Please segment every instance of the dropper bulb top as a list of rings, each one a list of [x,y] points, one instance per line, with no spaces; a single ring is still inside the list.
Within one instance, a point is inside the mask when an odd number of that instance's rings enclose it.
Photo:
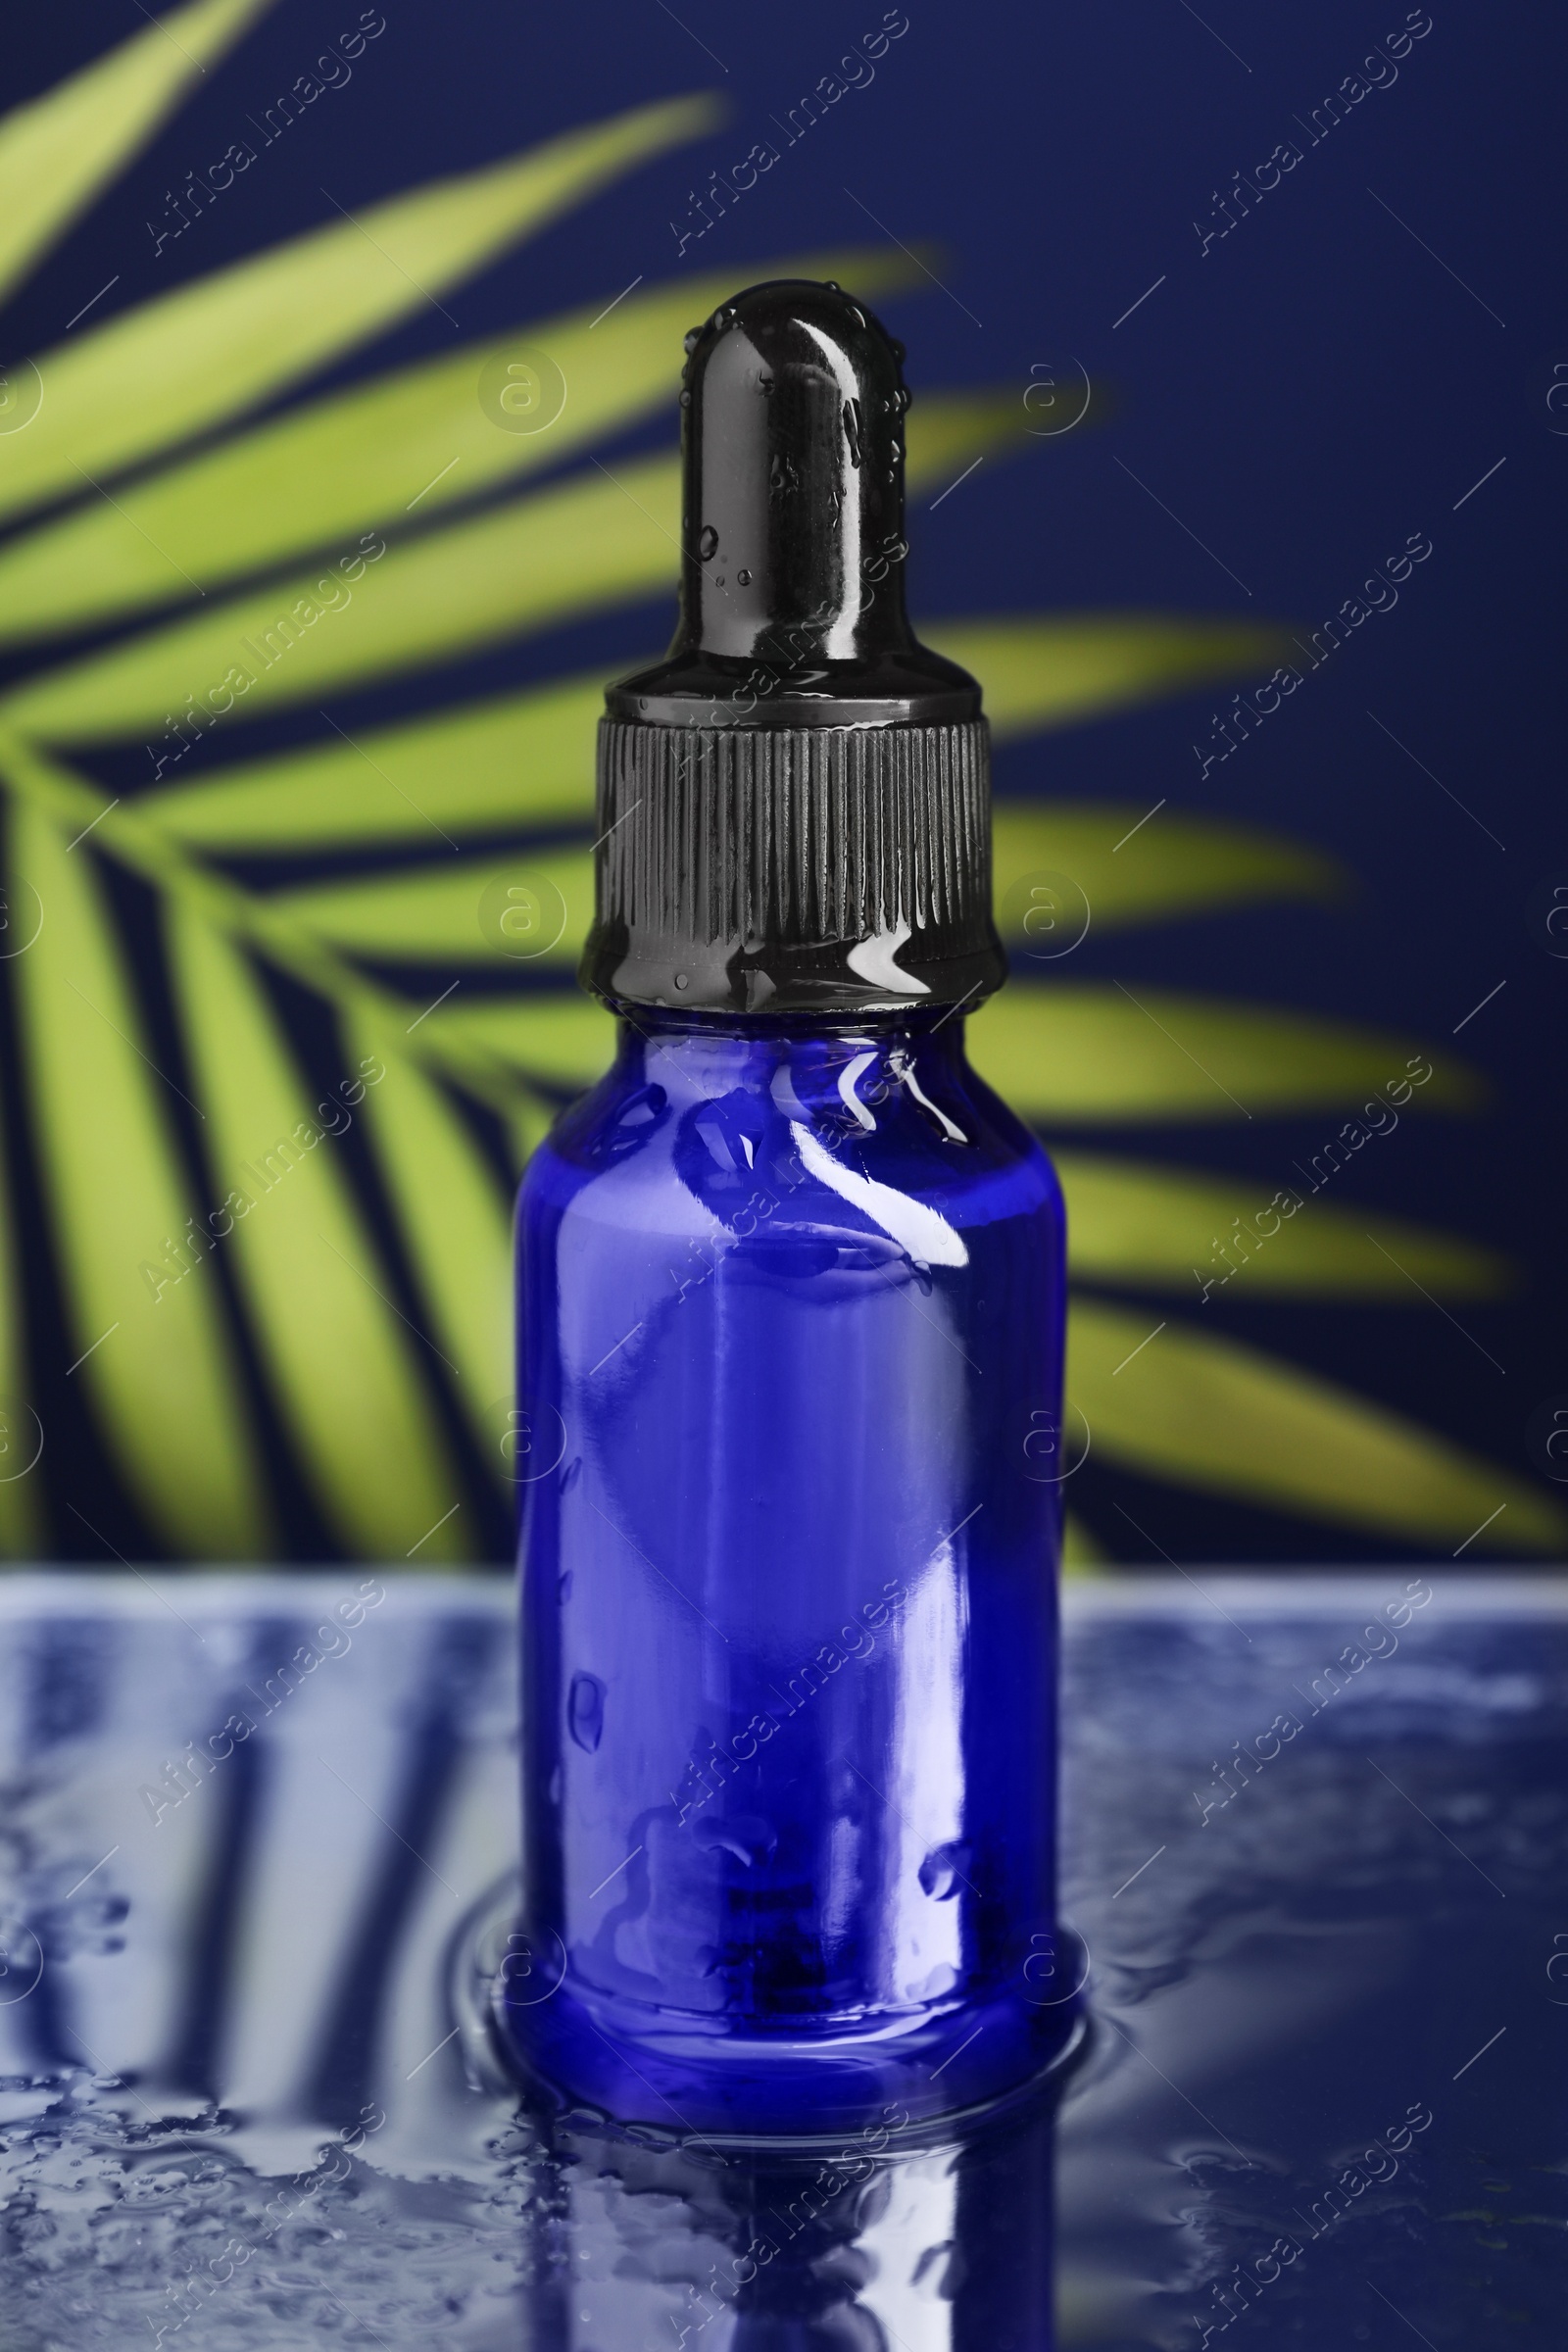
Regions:
[[[687,337],[683,391],[682,626],[674,650],[755,659],[790,668],[811,660],[861,661],[913,647],[903,595],[905,414],[910,401],[902,376],[903,350],[870,313],[834,284],[789,278],[753,286],[726,302]]]

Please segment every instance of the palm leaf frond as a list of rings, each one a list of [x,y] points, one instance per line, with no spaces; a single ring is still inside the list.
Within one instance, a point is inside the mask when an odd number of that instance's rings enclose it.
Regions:
[[[970,1029],[975,1065],[1023,1116],[1052,1123],[1200,1121],[1316,1111],[1352,1112],[1383,1088],[1413,1076],[1409,1063],[1430,1073],[1410,1100],[1421,1107],[1463,1108],[1477,1102],[1479,1085],[1460,1064],[1412,1053],[1411,1044],[1356,1025],[1139,986],[1135,993],[1115,983],[1061,983],[1048,987],[1016,981],[977,1014]],[[1323,1142],[1339,1138],[1346,1122],[1335,1121]]]
[[[6,296],[170,116],[194,82],[270,5],[270,0],[198,0],[137,29],[126,40],[39,97],[13,110],[0,122],[0,297]]]
[[[1216,1300],[1245,1299],[1251,1295],[1354,1298],[1422,1305],[1422,1290],[1448,1298],[1493,1298],[1507,1286],[1510,1268],[1495,1252],[1422,1226],[1313,1198],[1323,1177],[1282,1161],[1283,1182],[1278,1188],[1145,1161],[1134,1163],[1057,1149],[1054,1155],[1066,1197],[1071,1269],[1077,1278],[1119,1288],[1180,1291],[1195,1306],[1203,1302],[1205,1281]]]
[[[486,1410],[512,1392],[512,1229],[501,1180],[485,1159],[448,1093],[402,1051],[405,1038],[362,1020],[349,1031],[349,1065],[360,1070],[378,1061],[387,1069],[387,1079],[366,1093],[363,1111],[419,1287],[426,1328],[453,1367],[465,1410],[478,1433]]]
[[[438,662],[472,654],[519,633],[579,618],[604,607],[666,590],[677,558],[678,483],[675,460],[625,462],[611,475],[573,479],[492,513],[395,545],[343,550],[349,568],[317,566],[49,671],[0,700],[0,718],[42,740],[85,745],[158,732],[194,698],[203,724],[215,723],[208,693],[229,696],[248,718]]]
[[[1100,614],[1008,615],[985,621],[966,616],[930,626],[929,639],[981,679],[994,736],[1001,741],[1083,721],[1163,696],[1188,693],[1229,677],[1254,675],[1290,659],[1293,640],[1282,630],[1244,621],[1193,619],[1157,613],[1116,612]]]
[[[1089,906],[1092,927],[1114,928],[1281,898],[1321,899],[1343,891],[1346,879],[1334,861],[1302,846],[1256,829],[1197,816],[1160,814],[1151,823],[1149,810],[1125,805],[1030,800],[1001,800],[994,809],[993,856],[996,904],[1006,935],[1021,939],[1027,905],[1008,896],[1031,875],[1057,871],[1078,886]]]
[[[606,1067],[614,1023],[555,984],[587,927],[598,677],[563,679],[400,723],[328,738],[183,779],[186,745],[244,724],[669,593],[681,531],[675,460],[596,451],[674,397],[678,334],[729,291],[735,272],[653,285],[254,416],[398,323],[442,296],[563,210],[714,121],[711,100],[648,105],[472,172],[369,205],[79,333],[39,362],[45,405],[0,447],[0,516],[24,522],[0,551],[1,636],[14,645],[126,621],[137,627],[0,693],[12,873],[41,894],[46,928],[13,972],[26,1081],[15,1151],[35,1155],[80,1389],[149,1524],[181,1552],[264,1556],[275,1544],[258,1452],[283,1442],[341,1547],[377,1556],[468,1557],[494,1497],[464,1496],[465,1462],[508,1386],[506,1152],[520,1166],[559,1101]],[[1501,1499],[1501,1539],[1526,1548],[1559,1539],[1556,1504],[1386,1413],[1206,1329],[1164,1327],[1090,1297],[1075,1308],[1071,1376],[1103,1459],[1208,1491],[1424,1541],[1460,1539]],[[1055,1126],[1320,1115],[1337,1167],[1363,1143],[1361,1106],[1412,1077],[1408,1108],[1466,1108],[1479,1093],[1466,1070],[1349,1023],[1055,976],[1008,990],[973,1026],[977,1063],[1025,1115]],[[1197,814],[1010,799],[997,811],[998,903],[1040,872],[1066,873],[1102,928],[1339,890],[1339,869],[1317,852]],[[927,633],[980,677],[998,739],[1019,738],[1288,662],[1291,640],[1266,625],[1135,612],[967,617]],[[0,124],[0,290],[62,230],[266,0],[198,0]],[[1236,1179],[1064,1152],[1077,1279],[1154,1292],[1200,1282],[1265,1199]],[[1250,1252],[1240,1274],[1257,1296],[1489,1296],[1505,1271],[1490,1253],[1403,1222],[1353,1213],[1339,1187]],[[1014,393],[925,394],[907,420],[909,489],[945,487],[980,455],[1023,448]],[[504,433],[479,401],[479,368],[519,342],[549,354],[566,402],[548,433]],[[564,918],[511,994],[492,901],[525,881]],[[850,279],[874,296],[907,282],[913,259],[878,249],[755,267]],[[127,747],[142,737],[155,774],[116,798],[50,747]],[[0,1421],[28,1385],[17,1284],[0,1278]],[[6,1484],[0,1427],[0,1541],[14,1552],[37,1538],[36,1494]],[[337,853],[332,879],[278,879],[303,853]],[[419,964],[459,967],[433,1005],[416,994]],[[1068,1557],[1092,1557],[1093,1538],[1074,1524]]]
[[[1063,1520],[1061,1566],[1064,1574],[1075,1575],[1091,1572],[1104,1563],[1105,1556],[1089,1528],[1075,1513],[1067,1512]]]
[[[450,1041],[479,1049],[539,1083],[564,1092],[578,1092],[593,1084],[610,1066],[615,1050],[616,1026],[612,1015],[598,1001],[574,994],[555,993],[500,998],[431,1014],[425,1025],[435,1031],[437,1044],[444,1049]]]
[[[451,858],[435,866],[404,868],[364,880],[307,885],[274,901],[317,935],[347,952],[389,962],[488,963],[502,970],[526,959],[534,968],[574,966],[581,955],[594,904],[593,860],[586,850],[519,852],[503,858]],[[542,936],[513,943],[486,912],[498,899],[503,905],[509,884],[527,892],[537,903],[528,912]]]
[[[35,1390],[28,1357],[20,1228],[15,1213],[8,1164],[9,1108],[0,1117],[0,1558],[39,1557],[42,1547],[45,1519],[43,1476],[35,1475],[47,1434],[31,1400]],[[17,920],[18,895],[8,888],[3,897],[7,932]]]
[[[604,702],[604,677],[598,672],[342,738],[335,733],[319,746],[224,767],[218,774],[159,788],[139,798],[137,808],[171,838],[197,850],[224,854],[390,846],[442,831],[453,837],[506,830],[517,824],[551,825],[592,816],[594,802],[593,745]]]
[[[93,873],[91,847],[76,844],[42,810],[24,804],[12,825],[15,868],[38,894],[45,913],[37,939],[18,964],[26,1062],[57,1257],[66,1294],[74,1380],[85,1390],[122,1475],[152,1524],[177,1550],[220,1558],[251,1555],[274,1538],[215,1271],[191,1226],[207,1209],[180,1162],[172,1117],[181,1099],[177,1079],[155,1063],[108,905]]]
[[[1069,1328],[1069,1394],[1090,1424],[1099,1453],[1139,1473],[1318,1520],[1423,1544],[1459,1547],[1501,1509],[1490,1532],[1493,1541],[1513,1551],[1559,1550],[1568,1537],[1568,1516],[1554,1498],[1373,1402],[1238,1342],[1168,1323],[1152,1339],[1149,1315],[1079,1298]]]
[[[193,702],[200,724],[240,703],[247,716],[375,680],[390,672],[467,655],[512,636],[666,590],[679,554],[679,467],[671,457],[634,460],[543,490],[490,514],[415,537],[387,552],[378,533],[368,533],[333,565],[318,565],[43,673],[0,700],[0,717],[47,742],[89,744],[158,729]],[[910,432],[909,466],[917,480],[921,470],[918,436]],[[993,429],[983,402],[972,431]]]
[[[133,464],[260,405],[450,291],[524,234],[637,164],[700,133],[715,120],[711,101],[694,98],[661,102],[549,141],[524,155],[375,204],[141,305],[38,357],[47,397],[29,429],[11,437],[0,472],[0,514],[13,514]]]
[[[729,289],[729,278],[714,273],[628,299],[604,318],[594,306],[527,324],[291,409],[217,446],[118,490],[113,504],[94,500],[13,540],[0,554],[0,641],[23,642],[178,602],[318,550],[348,548],[365,532],[402,520],[414,506],[422,523],[448,505],[472,501],[524,474],[558,466],[674,398],[670,352],[679,350],[682,326],[715,307]],[[519,345],[545,352],[562,372],[565,405],[549,428],[529,434],[501,429],[479,399],[480,372],[490,356]],[[876,249],[808,255],[794,268],[807,276],[844,274],[875,292],[908,279],[915,265]]]
[[[330,1112],[303,1083],[256,973],[240,951],[198,914],[179,906],[170,924],[172,960],[188,1032],[190,1059],[207,1112],[207,1148],[215,1200],[230,1204],[234,1230],[225,1241],[289,1431],[325,1516],[349,1549],[401,1559],[416,1544],[425,1563],[471,1556],[468,1531],[450,1512],[461,1492],[431,1408],[431,1382],[418,1381],[407,1338],[413,1324],[390,1295],[389,1278],[354,1206]],[[438,1363],[435,1342],[414,1329],[418,1344]],[[361,1073],[351,1064],[342,1073],[350,1092]]]

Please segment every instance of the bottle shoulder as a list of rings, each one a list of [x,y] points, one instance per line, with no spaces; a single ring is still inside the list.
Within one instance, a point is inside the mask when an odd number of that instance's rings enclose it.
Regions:
[[[650,1054],[615,1068],[564,1116],[530,1161],[521,1192],[521,1216],[683,1234],[725,1228],[742,1240],[761,1226],[880,1230],[919,1260],[957,1256],[942,1236],[1030,1215],[1059,1225],[1062,1200],[1054,1170],[1042,1145],[949,1043],[940,1054],[850,1040],[822,1056],[736,1056]]]

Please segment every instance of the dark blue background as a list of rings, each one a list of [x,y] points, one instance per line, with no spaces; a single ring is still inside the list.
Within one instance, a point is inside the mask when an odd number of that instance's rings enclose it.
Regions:
[[[991,459],[916,527],[911,591],[916,614],[1135,606],[1318,624],[1414,531],[1435,543],[1392,613],[1372,618],[1236,757],[1200,783],[1192,741],[1208,736],[1209,696],[1004,750],[998,784],[1232,814],[1318,842],[1352,866],[1361,887],[1344,906],[1226,916],[1087,942],[1073,976],[1117,975],[1365,1018],[1469,1054],[1494,1090],[1484,1117],[1412,1121],[1346,1176],[1343,1198],[1450,1226],[1512,1251],[1524,1271],[1510,1302],[1458,1310],[1482,1349],[1433,1307],[1215,1306],[1224,1326],[1388,1400],[1522,1470],[1530,1412],[1568,1382],[1561,1344],[1559,1042],[1568,970],[1530,929],[1531,895],[1568,864],[1557,758],[1562,572],[1548,530],[1568,466],[1532,370],[1568,350],[1561,281],[1563,24],[1544,10],[1432,8],[1432,31],[1317,147],[1298,125],[1407,14],[1342,1],[1290,14],[1231,0],[1063,10],[914,1],[871,86],[850,93],[681,261],[670,226],[712,165],[727,172],[882,16],[881,5],[724,9],[710,0],[522,10],[490,0],[386,0],[387,30],[259,164],[156,262],[148,227],[187,169],[202,170],[360,14],[353,0],[283,0],[50,260],[7,313],[9,351],[42,347],[116,270],[97,318],[330,217],[320,187],[351,208],[657,95],[716,87],[732,111],[720,133],[633,175],[448,299],[466,338],[647,279],[731,263],[739,285],[787,253],[877,237],[847,186],[906,244],[940,245],[945,283],[878,306],[908,345],[914,384],[1026,387],[1032,366],[1079,361],[1116,396],[1110,422]],[[1175,1554],[1341,1556],[1389,1548],[1102,1476],[1083,1499],[1112,1539],[1115,1495]],[[130,0],[77,0],[12,26],[5,102],[36,92],[141,24]],[[1103,1138],[1202,1166],[1255,1169],[1268,1188],[1328,1131],[1323,1118]],[[668,630],[662,607],[528,643],[473,675],[518,677],[645,655]],[[1232,234],[1200,253],[1215,191],[1294,138],[1303,161]],[[431,309],[347,372],[444,347],[453,329]],[[1482,822],[1474,822],[1368,719],[1371,709]],[[1119,457],[1214,554],[1208,555],[1115,464]],[[1507,985],[1453,1042],[1452,1029],[1501,980]]]

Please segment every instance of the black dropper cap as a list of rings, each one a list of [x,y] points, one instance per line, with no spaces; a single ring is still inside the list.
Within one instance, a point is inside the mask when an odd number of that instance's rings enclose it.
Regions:
[[[681,619],[665,661],[610,688],[600,732],[597,908],[582,966],[584,984],[611,1002],[713,1011],[840,1016],[980,1000],[1005,977],[1005,959],[991,919],[989,743],[975,680],[916,641],[904,609],[904,347],[837,285],[778,279],[742,291],[685,338]]]

